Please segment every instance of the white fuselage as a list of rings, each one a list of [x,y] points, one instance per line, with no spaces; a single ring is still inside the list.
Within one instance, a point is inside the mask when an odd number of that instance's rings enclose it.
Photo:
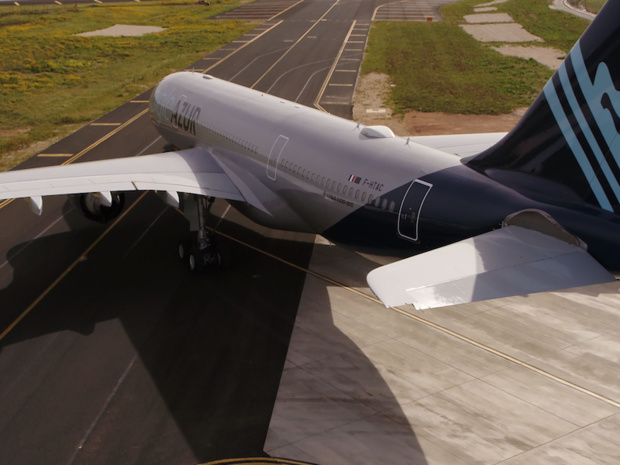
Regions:
[[[382,206],[385,194],[429,173],[460,164],[458,157],[396,137],[386,128],[368,127],[291,102],[202,74],[183,72],[167,76],[152,93],[150,112],[154,123],[163,136],[181,149],[199,146],[207,149],[237,182],[248,201],[245,213],[260,224],[281,229],[321,233],[351,213],[367,204]],[[399,205],[386,204],[384,208],[398,211]]]

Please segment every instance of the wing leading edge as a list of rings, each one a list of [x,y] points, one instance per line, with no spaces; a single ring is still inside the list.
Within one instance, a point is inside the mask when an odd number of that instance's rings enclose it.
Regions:
[[[161,153],[137,157],[78,163],[70,165],[38,168],[26,170],[18,170],[0,173],[0,199],[38,197],[52,195],[141,190],[167,191],[174,196],[179,192],[216,197],[231,200],[245,200],[235,184],[209,152],[201,147],[182,151]]]
[[[419,310],[510,296],[563,289],[580,286],[615,281],[614,277],[582,248],[546,234],[518,226],[509,226],[393,263],[373,270],[367,277],[370,288],[387,307],[410,304]]]

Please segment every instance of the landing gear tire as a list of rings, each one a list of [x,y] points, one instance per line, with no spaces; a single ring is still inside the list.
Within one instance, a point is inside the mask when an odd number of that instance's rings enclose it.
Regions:
[[[212,245],[206,249],[200,250],[196,250],[190,253],[188,257],[189,270],[195,273],[198,273],[207,269],[227,269],[230,264],[230,258],[227,248],[217,245]]]
[[[188,260],[192,249],[192,243],[191,239],[187,239],[179,242],[178,245],[178,252],[179,258],[183,261],[184,261]]]
[[[217,264],[216,266],[220,269],[229,269],[231,264],[230,253],[227,247],[218,244],[215,246],[217,258]]]
[[[203,197],[197,196],[196,199],[198,218],[198,229],[196,235],[192,235],[184,241],[179,242],[178,247],[178,254],[182,260],[187,260],[191,271],[195,273],[202,271],[205,269],[228,268],[230,261],[228,250],[217,243],[215,231],[206,227],[206,219],[209,214],[212,205],[215,199],[212,197]]]
[[[203,251],[193,251],[189,256],[188,260],[190,271],[197,273],[204,270],[206,264],[205,259],[205,255]]]

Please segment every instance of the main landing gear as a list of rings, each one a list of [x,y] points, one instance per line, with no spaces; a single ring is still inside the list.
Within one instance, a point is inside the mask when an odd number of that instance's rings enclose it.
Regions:
[[[197,231],[188,238],[180,242],[178,248],[178,252],[181,259],[188,262],[191,272],[199,272],[211,268],[226,268],[229,264],[229,257],[226,249],[217,243],[214,231],[206,227],[206,221],[215,198],[211,197],[195,196],[196,207],[195,216],[197,220]]]

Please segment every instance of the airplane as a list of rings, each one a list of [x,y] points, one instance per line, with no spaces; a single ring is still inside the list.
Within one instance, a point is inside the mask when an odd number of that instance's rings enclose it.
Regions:
[[[410,305],[422,309],[614,281],[611,271],[620,269],[620,24],[620,0],[609,0],[515,128],[507,134],[478,134],[398,138],[386,126],[367,126],[207,75],[188,71],[168,75],[153,89],[149,106],[150,117],[158,132],[178,150],[144,156],[0,173],[0,198],[26,198],[35,212],[41,214],[44,195],[79,194],[81,208],[90,219],[107,221],[120,214],[125,191],[154,190],[189,218],[193,239],[180,241],[179,253],[194,271],[224,263],[224,254],[205,224],[214,198],[224,199],[256,223],[271,228],[319,234],[333,242],[379,250],[404,250],[409,257],[370,271],[367,280],[372,290],[386,306]]]

